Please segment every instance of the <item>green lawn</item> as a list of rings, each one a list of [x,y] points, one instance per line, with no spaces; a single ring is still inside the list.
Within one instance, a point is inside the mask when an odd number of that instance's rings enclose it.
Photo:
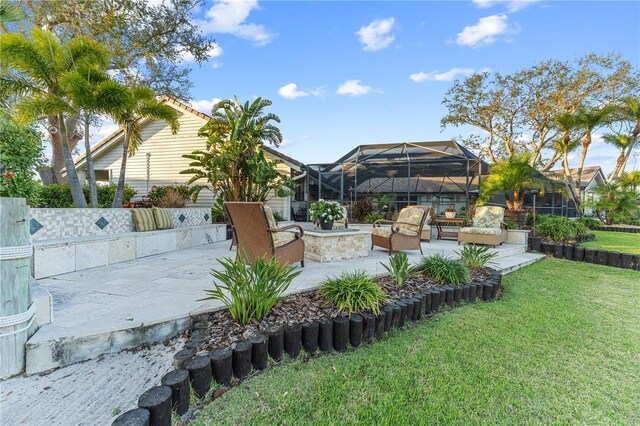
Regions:
[[[625,233],[621,232],[597,231],[590,231],[596,235],[596,239],[594,241],[590,242],[581,243],[581,246],[599,249],[603,249],[628,253],[640,254],[640,234]]]
[[[463,306],[367,347],[332,356],[322,356],[307,362],[296,362],[275,368],[246,381],[206,407],[193,422],[197,425],[214,424],[331,424],[335,425],[356,424],[412,425],[417,424],[640,424],[640,273],[602,266],[549,259],[504,277],[504,296],[500,301]]]

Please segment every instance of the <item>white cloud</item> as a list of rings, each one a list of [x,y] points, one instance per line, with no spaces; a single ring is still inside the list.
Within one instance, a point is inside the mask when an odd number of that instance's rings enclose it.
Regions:
[[[444,72],[434,71],[428,73],[424,72],[415,73],[410,75],[409,77],[412,81],[416,82],[435,81],[452,81],[459,76],[467,76],[472,74],[476,71],[472,68],[458,68],[456,67]]]
[[[372,91],[372,86],[365,86],[360,84],[360,80],[349,80],[339,86],[336,93],[343,95],[359,96],[367,94]]]
[[[496,41],[498,36],[518,33],[519,29],[516,27],[510,27],[507,14],[502,15],[493,15],[481,18],[475,25],[465,27],[462,32],[458,33],[456,43],[462,46],[477,47],[490,44]]]
[[[259,8],[257,0],[238,1],[234,0],[220,0],[207,11],[205,20],[197,20],[198,25],[204,33],[221,33],[234,35],[252,41],[254,45],[261,46],[271,43],[274,35],[268,31],[264,25],[245,22],[252,10]]]
[[[324,88],[320,87],[307,91],[299,90],[297,84],[293,83],[288,83],[280,88],[278,91],[278,94],[283,97],[289,99],[295,99],[299,97],[312,96],[323,96],[325,93]]]
[[[211,115],[212,111],[212,107],[222,99],[213,98],[210,100],[205,100],[207,99],[192,101],[191,103],[191,107],[196,110],[205,114]]]
[[[523,9],[531,5],[540,1],[541,0],[471,0],[475,5],[480,8],[489,8],[498,5],[504,5],[507,9],[508,12],[513,13]]]
[[[290,146],[295,142],[289,139],[283,139],[279,146],[279,148],[282,148]]]
[[[375,51],[383,49],[389,46],[394,40],[394,36],[391,32],[394,28],[395,18],[391,17],[385,19],[375,20],[368,25],[361,27],[359,31],[356,32],[363,46],[363,50],[368,51]]]
[[[208,51],[209,57],[210,59],[219,57],[223,54],[223,50],[221,46],[217,44],[216,44],[209,50]],[[183,51],[181,54],[182,60],[185,62],[194,62],[195,59],[193,55],[188,51]]]

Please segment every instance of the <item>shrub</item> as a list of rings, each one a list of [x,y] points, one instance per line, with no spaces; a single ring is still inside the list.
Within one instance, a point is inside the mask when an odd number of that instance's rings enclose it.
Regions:
[[[320,200],[311,204],[309,210],[310,219],[314,222],[319,221],[332,221],[334,220],[338,221],[344,218],[344,214],[343,209],[339,202],[335,201],[328,201],[320,199]]]
[[[211,217],[212,223],[226,223],[228,220],[228,216],[226,210],[224,206],[222,197],[218,197],[215,202],[211,210]]]
[[[552,241],[566,241],[578,235],[585,235],[589,233],[588,228],[583,224],[565,217],[549,215],[547,216],[541,217],[536,226],[536,235]]]
[[[38,194],[30,200],[30,204],[34,207],[49,208],[75,208],[70,189],[68,184],[51,184],[42,186],[38,190]],[[117,185],[113,184],[109,185],[97,185],[98,207],[103,208],[110,208],[112,204]],[[127,185],[125,185],[124,192],[123,201],[129,203],[131,199],[137,192]],[[88,204],[89,198],[88,186],[84,186],[83,191]]]
[[[460,250],[454,252],[459,255],[463,264],[470,269],[477,269],[482,268],[489,264],[496,264],[492,261],[497,255],[497,253],[489,251],[491,247],[487,246],[478,246],[474,244],[465,244],[461,250]]]
[[[389,298],[385,292],[363,271],[355,271],[350,273],[344,271],[340,277],[325,280],[321,285],[319,293],[327,300],[335,303],[341,312],[346,312],[350,315],[354,312],[359,312],[365,310],[369,310],[378,315],[380,311],[380,305],[387,302]]]
[[[517,222],[513,220],[505,220],[504,223],[506,227],[506,229],[518,229],[519,227]]]
[[[188,186],[184,185],[166,185],[162,186],[152,186],[152,187],[147,196],[149,200],[159,207],[168,208],[181,208],[186,206],[187,202],[190,198],[190,190]]]
[[[302,272],[290,268],[286,265],[280,265],[277,259],[273,258],[269,260],[262,258],[257,259],[250,267],[240,259],[233,260],[228,257],[218,261],[223,267],[222,271],[212,270],[211,274],[219,283],[214,280],[214,290],[204,290],[208,297],[199,300],[218,300],[223,302],[234,319],[245,325],[254,319],[259,321],[282,299],[281,295],[289,286],[292,280]]]
[[[580,216],[580,217],[576,219],[576,222],[580,223],[587,227],[587,228],[592,229],[597,227],[602,226],[602,222],[596,218],[591,216]]]
[[[282,214],[278,211],[274,210],[273,213],[274,218],[277,222],[281,222],[285,220]]]
[[[366,223],[374,223],[379,220],[383,219],[384,217],[381,213],[377,212],[376,212],[366,215],[365,220]]]
[[[354,203],[353,210],[353,218],[355,222],[361,222],[365,221],[367,216],[372,213],[374,209],[371,201],[367,198],[361,198]]]
[[[467,283],[471,280],[469,270],[461,261],[446,258],[438,254],[437,254],[426,257],[423,257],[421,261],[421,267],[423,274],[430,276],[434,278],[443,284],[455,284],[453,285]]]
[[[407,279],[411,273],[411,269],[407,255],[403,252],[398,252],[389,258],[389,266],[381,262],[381,264],[390,274],[394,281],[398,286],[403,287]]]

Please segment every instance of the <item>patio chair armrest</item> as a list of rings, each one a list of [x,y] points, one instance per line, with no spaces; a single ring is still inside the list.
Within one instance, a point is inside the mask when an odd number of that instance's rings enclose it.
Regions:
[[[294,233],[297,239],[303,238],[304,234],[304,229],[299,225],[292,224],[294,225],[289,225],[281,228],[273,229],[269,229],[270,232],[275,232],[273,233],[287,231],[291,229],[296,229],[299,231]]]
[[[379,227],[380,225],[387,224],[393,224],[394,222],[389,220],[381,219],[377,220],[373,223],[374,228],[375,227]]]

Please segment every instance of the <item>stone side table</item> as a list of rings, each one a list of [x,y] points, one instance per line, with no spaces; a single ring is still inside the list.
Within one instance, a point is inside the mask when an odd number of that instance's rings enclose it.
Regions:
[[[305,246],[305,258],[311,260],[322,263],[363,257],[367,257],[371,244],[371,233],[354,229],[339,229],[330,231],[312,230],[305,230],[304,236]]]

